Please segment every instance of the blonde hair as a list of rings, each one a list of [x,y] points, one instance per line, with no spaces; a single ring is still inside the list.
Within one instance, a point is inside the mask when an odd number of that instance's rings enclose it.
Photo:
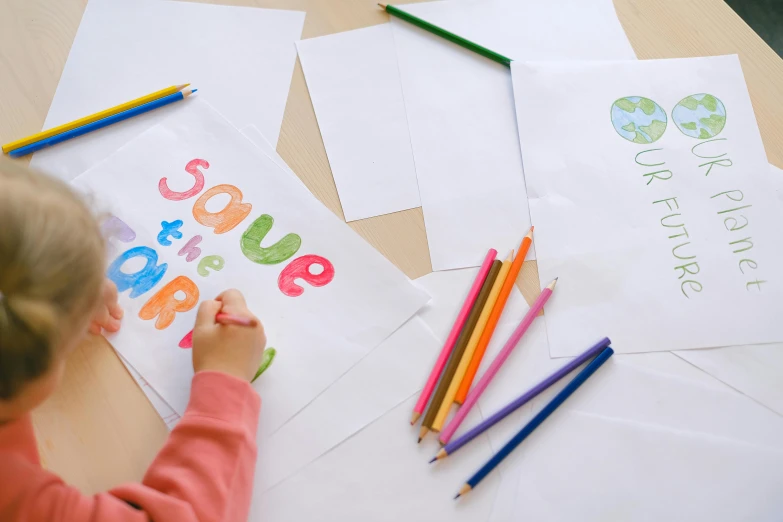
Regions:
[[[75,329],[84,325],[88,315],[94,310],[101,292],[105,259],[104,244],[97,221],[85,203],[65,183],[30,170],[7,160],[0,160],[0,399],[11,399],[26,382],[45,374],[51,365],[56,347],[75,333]]]

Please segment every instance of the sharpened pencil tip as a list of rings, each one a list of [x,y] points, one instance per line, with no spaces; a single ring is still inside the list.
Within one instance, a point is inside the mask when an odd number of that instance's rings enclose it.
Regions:
[[[438,459],[437,455],[435,458],[434,456],[431,460],[430,459],[428,463],[431,464],[438,460]]]
[[[424,439],[421,437],[419,437],[417,443],[422,443],[420,442]]]
[[[198,91],[197,87],[195,90],[194,88],[191,92],[191,94],[196,93]]]
[[[461,497],[460,493],[459,493],[455,495],[454,500],[455,500]]]
[[[381,7],[383,9],[387,8],[386,7],[386,4],[380,3],[376,4]]]

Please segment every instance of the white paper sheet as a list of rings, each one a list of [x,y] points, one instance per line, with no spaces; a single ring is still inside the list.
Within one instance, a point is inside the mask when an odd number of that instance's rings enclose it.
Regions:
[[[518,482],[513,520],[559,521],[563,520],[602,521],[615,519],[640,521],[683,520],[735,521],[740,520],[775,520],[783,508],[779,493],[783,483],[783,419],[669,353],[615,355],[516,450]],[[513,474],[508,473],[503,481],[513,481]]]
[[[665,351],[783,341],[783,251],[778,230],[783,213],[773,182],[737,56],[692,59],[580,63],[550,62],[512,65],[521,138],[541,282],[560,277],[555,294],[546,307],[546,320],[552,356],[576,355],[582,336],[610,336],[618,352]],[[715,136],[698,139],[685,132]],[[688,106],[696,106],[696,117]]]
[[[150,402],[151,405],[164,422],[169,430],[173,429],[181,416],[173,410],[157,392],[121,354],[117,353],[120,360],[141,389]],[[255,126],[251,125],[242,129],[241,132],[274,161],[278,159],[291,175],[298,179],[282,160],[273,148],[258,130]]]
[[[409,399],[293,476],[254,500],[250,518],[253,522],[298,522],[309,520],[351,522],[396,522],[404,520],[424,520],[434,522],[485,521],[492,508],[499,476],[491,475],[475,490],[457,503],[452,499],[456,491],[492,454],[486,438],[480,437],[464,449],[459,458],[448,459],[436,465],[426,463],[439,447],[433,440],[416,445],[416,428],[409,425],[410,413],[417,399],[414,395]]]
[[[711,375],[741,393],[783,416],[783,343],[762,345],[737,346],[700,350],[691,350],[675,352],[678,356]]]
[[[121,304],[127,310],[122,331],[109,340],[180,415],[185,410],[192,375],[190,351],[177,346],[192,328],[197,306],[182,306],[169,326],[138,316],[158,301],[152,299],[176,279],[188,291],[174,294],[175,301],[196,293],[188,285],[198,287],[198,299],[211,298],[228,287],[243,289],[251,309],[263,320],[270,345],[279,350],[273,368],[255,385],[266,399],[261,426],[266,433],[277,429],[396,329],[428,300],[426,294],[412,286],[406,277],[261,152],[203,101],[193,100],[174,116],[149,130],[74,182],[77,187],[95,195],[97,200],[136,231],[136,240],[117,246],[120,253],[136,247],[146,247],[155,264],[137,256],[119,266],[124,274],[151,273],[142,269],[167,263],[167,269],[155,286],[132,299],[127,291],[121,292]],[[178,201],[163,198],[158,186],[165,177],[168,189],[176,193],[192,189],[195,177],[184,170],[195,159],[205,181],[199,194]],[[232,222],[219,217],[230,201],[226,193],[203,202],[217,184],[241,192],[242,205],[252,205],[245,216],[236,196],[232,208],[240,212]],[[158,240],[162,221],[171,222],[182,220],[181,234],[162,238],[173,244],[164,247]],[[268,236],[261,239],[262,249],[257,249],[262,228],[251,226],[265,214],[274,222]],[[202,224],[211,219],[238,225],[220,235]],[[187,262],[186,247],[200,236],[200,259]],[[208,256],[221,255],[225,269],[215,271],[204,267]],[[318,262],[309,269],[292,272],[295,266],[310,259]],[[260,264],[250,260],[258,255]],[[313,284],[301,280],[306,275]]]
[[[254,485],[254,498],[288,477],[398,405],[421,387],[440,347],[439,342],[419,318],[414,317],[388,338],[268,439],[260,441],[257,470]]]
[[[677,355],[743,394],[748,396],[783,416],[783,381],[780,377],[783,373],[783,345],[773,344],[730,347],[676,352]],[[783,202],[783,170],[771,165],[772,173],[772,181],[776,188],[775,192],[779,200]]]
[[[304,186],[300,179],[286,163],[276,151],[276,150],[254,125],[250,125],[241,129],[242,134],[246,137],[278,166],[282,170],[291,176],[295,180]]]
[[[305,16],[303,12],[222,6],[181,2],[139,0],[132,2],[117,2],[109,0],[91,0],[85,11],[44,126],[49,128],[169,86],[189,82],[237,127],[255,124],[272,143],[276,143],[283,116],[296,57],[294,42],[300,38]],[[71,180],[145,130],[181,108],[180,102],[36,153],[31,163],[33,167],[66,180]]]
[[[174,427],[181,417],[178,413],[174,411],[154,389],[122,355],[118,353],[119,358],[130,374],[139,386],[157,413],[170,431]]]
[[[298,52],[346,221],[351,221],[395,212],[421,206],[391,26],[384,24],[297,42]]]
[[[516,247],[529,226],[529,215],[513,105],[513,94],[507,68],[402,21],[392,19],[408,121],[433,270],[477,266],[489,247],[504,251]],[[622,30],[610,0],[587,2],[576,0],[541,1],[519,0],[461,0],[405,5],[406,11],[517,60],[534,59],[634,59],[634,54]]]

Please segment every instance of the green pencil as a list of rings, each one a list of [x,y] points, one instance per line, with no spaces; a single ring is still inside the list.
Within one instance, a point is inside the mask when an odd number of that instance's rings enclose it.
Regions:
[[[430,23],[406,12],[394,6],[380,3],[378,5],[391,15],[397,17],[454,43],[460,46],[508,67],[509,67],[512,60],[500,54]]]

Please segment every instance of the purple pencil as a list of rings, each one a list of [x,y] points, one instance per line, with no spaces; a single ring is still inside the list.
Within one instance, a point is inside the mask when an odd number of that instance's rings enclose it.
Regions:
[[[569,362],[561,368],[525,393],[479,424],[460,437],[444,446],[430,462],[431,463],[449,456],[516,410],[540,394],[579,366],[594,357],[611,344],[610,338],[605,338]]]

